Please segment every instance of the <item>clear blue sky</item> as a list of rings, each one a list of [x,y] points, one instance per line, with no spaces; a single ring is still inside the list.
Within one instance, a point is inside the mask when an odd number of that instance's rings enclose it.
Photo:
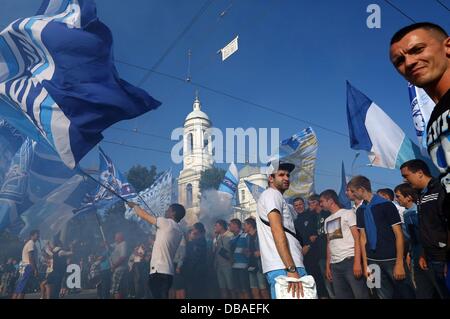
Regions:
[[[388,44],[393,32],[412,22],[385,1],[348,0],[344,1],[268,0],[214,0],[159,66],[156,71],[184,78],[187,71],[187,50],[192,49],[192,78],[195,82],[329,128],[347,134],[345,80],[349,81],[373,100],[416,142],[415,134],[410,114],[408,95],[406,83],[394,70],[388,59]],[[115,58],[146,68],[151,68],[204,4],[207,0],[97,0],[98,17],[113,31]],[[134,129],[168,138],[164,139],[112,129],[105,130],[105,140],[170,152],[174,143],[169,140],[172,130],[183,125],[185,117],[191,110],[196,86],[152,73],[142,87],[164,104],[160,108],[131,121],[117,123],[114,128]],[[242,127],[268,128],[279,127],[281,138],[286,138],[304,128],[307,124],[262,110],[255,107],[200,88],[200,96],[204,110],[211,118],[214,126],[220,129]],[[350,149],[348,138],[312,126],[319,140],[316,182],[317,192],[327,188],[339,189],[341,160],[345,162],[348,175],[356,152]],[[182,165],[172,165],[169,154],[145,150],[138,150],[101,142],[101,145],[123,172],[135,164],[154,165],[161,170],[173,167],[176,173]],[[450,31],[450,12],[434,0],[390,0],[390,2],[416,21],[429,21],[437,23]],[[4,27],[15,19],[33,15],[40,4],[41,0],[1,0],[0,27]],[[397,185],[401,180],[399,171],[365,167],[369,160],[364,152],[355,163],[355,173],[363,174],[383,185],[375,184],[374,188]],[[118,70],[122,78],[134,84],[138,84],[147,71],[117,63]],[[367,29],[367,6],[374,3],[381,7],[381,29]],[[239,35],[239,51],[223,63],[216,52],[236,36]],[[96,152],[91,152],[83,161],[84,166],[96,166],[98,161]],[[450,0],[440,0],[445,5],[450,8]],[[227,9],[227,13],[220,18],[220,13]]]

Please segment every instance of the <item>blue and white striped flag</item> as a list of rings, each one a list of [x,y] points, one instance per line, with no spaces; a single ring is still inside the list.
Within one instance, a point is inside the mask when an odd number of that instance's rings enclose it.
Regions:
[[[366,96],[347,82],[347,118],[348,122],[351,148],[355,150],[364,150],[368,152],[370,163],[375,166],[393,169],[397,169],[406,161],[417,158],[427,161],[425,157],[422,156],[419,148],[385,112]],[[434,167],[431,164],[430,168]]]
[[[232,198],[236,192],[239,181],[238,171],[236,165],[233,163],[231,163],[228,170],[225,175],[223,180],[219,186],[218,191],[220,195],[224,195],[224,197]]]
[[[101,132],[118,121],[133,118],[157,107],[161,104],[145,92],[119,78],[113,60],[111,31],[97,18],[94,0],[44,0],[36,16],[16,20],[0,33],[0,96],[8,102],[9,108],[1,106],[0,115],[9,121],[18,129],[23,129],[23,133],[36,140],[38,132],[53,148],[68,167],[73,168],[103,137]],[[17,117],[17,109],[23,114],[21,122]],[[21,125],[16,125],[7,117],[13,117]],[[30,123],[37,129],[31,133]]]

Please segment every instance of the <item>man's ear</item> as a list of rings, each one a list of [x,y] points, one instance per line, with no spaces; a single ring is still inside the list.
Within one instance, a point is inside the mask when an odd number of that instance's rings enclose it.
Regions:
[[[447,37],[446,41],[445,39],[444,42],[446,53],[446,55],[449,59],[450,57],[450,37]]]

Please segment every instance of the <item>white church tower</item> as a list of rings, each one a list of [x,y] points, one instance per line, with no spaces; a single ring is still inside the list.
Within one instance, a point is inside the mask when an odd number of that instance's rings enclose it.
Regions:
[[[198,217],[200,210],[200,190],[199,185],[202,172],[213,166],[212,145],[211,136],[208,136],[207,129],[211,128],[211,122],[207,114],[201,110],[201,104],[197,93],[193,106],[193,111],[189,113],[184,122],[183,145],[183,168],[179,175],[178,184],[179,203],[185,206],[186,210],[186,215],[185,220],[189,226],[198,221]]]

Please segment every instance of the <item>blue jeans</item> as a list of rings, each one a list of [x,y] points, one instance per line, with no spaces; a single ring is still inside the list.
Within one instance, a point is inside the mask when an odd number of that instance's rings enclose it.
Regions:
[[[445,264],[447,262],[432,261],[427,259],[428,270],[423,270],[417,265],[414,266],[414,277],[417,289],[416,294],[418,299],[431,299],[435,297],[442,299],[449,299],[449,294],[445,282],[444,272]]]
[[[380,288],[376,289],[377,294],[380,299],[414,299],[416,298],[409,271],[406,267],[406,263],[404,262],[405,271],[406,277],[402,280],[396,280],[393,275],[395,263],[395,260],[389,261],[378,261],[368,260],[368,264],[377,264],[380,268]]]
[[[271,297],[272,299],[276,299],[275,290],[275,283],[276,283],[275,279],[280,276],[287,276],[287,271],[284,269],[278,269],[280,270],[275,270],[265,273],[265,275],[270,286]],[[300,276],[306,276],[307,274],[305,268],[301,267],[297,267],[297,271]]]
[[[369,291],[367,286],[365,277],[362,275],[360,279],[356,279],[353,272],[354,257],[349,257],[338,263],[331,264],[331,269],[333,286],[336,299],[369,299]]]

